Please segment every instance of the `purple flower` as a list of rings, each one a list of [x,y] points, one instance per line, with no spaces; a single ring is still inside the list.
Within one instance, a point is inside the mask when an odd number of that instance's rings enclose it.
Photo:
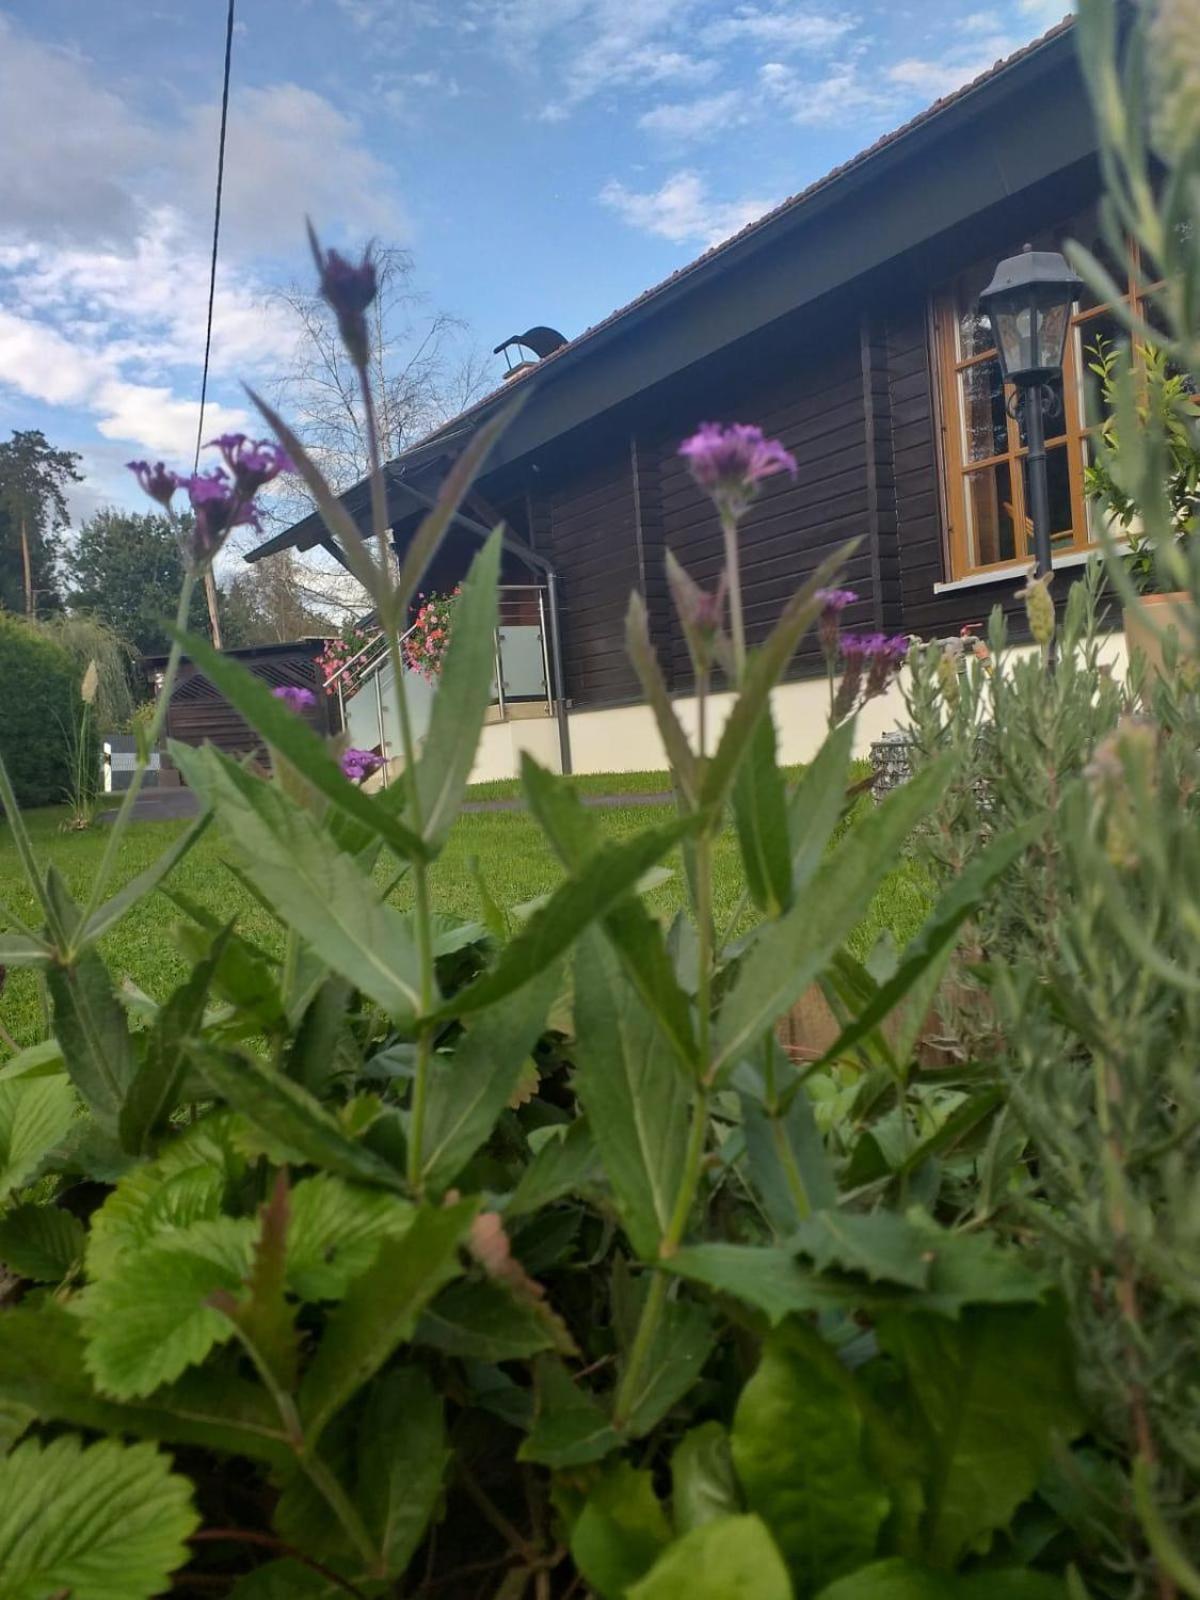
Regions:
[[[313,707],[316,703],[316,697],[312,691],[297,685],[282,685],[271,690],[273,697],[286,703],[291,710],[300,711]]]
[[[209,447],[218,447],[233,478],[235,489],[244,500],[249,501],[259,489],[269,483],[282,472],[295,472],[295,467],[286,451],[271,440],[251,441],[242,433],[229,433],[209,442]]]
[[[909,642],[906,635],[887,636],[880,632],[864,634],[845,633],[839,639],[839,649],[843,660],[844,674],[838,694],[838,703],[844,716],[856,700],[861,685],[864,702],[884,692],[895,673],[907,657]],[[866,667],[866,683],[861,684]]]
[[[827,658],[831,660],[838,648],[840,621],[840,613],[847,607],[857,602],[860,596],[854,591],[849,589],[823,588],[816,591],[815,598],[822,607],[819,622],[819,635],[822,648]]]
[[[716,502],[719,508],[740,516],[753,497],[761,480],[785,470],[794,478],[797,470],[795,459],[778,441],[767,439],[760,428],[755,425],[703,423],[695,434],[680,444],[679,454],[687,459],[694,479]]]
[[[251,502],[240,493],[223,468],[216,468],[208,473],[198,473],[180,480],[180,486],[187,490],[194,517],[194,526],[188,552],[195,567],[200,568],[214,557],[233,527],[241,525],[260,527],[258,515]]]
[[[830,588],[823,588],[816,591],[815,598],[825,611],[840,612],[860,599],[856,591],[848,589]]]
[[[370,751],[351,747],[342,752],[339,763],[343,774],[352,781],[360,782],[383,765],[381,759]]]
[[[320,280],[320,293],[336,314],[340,335],[351,358],[359,368],[365,367],[369,354],[369,340],[365,311],[375,298],[378,286],[376,266],[369,245],[357,266],[334,249],[323,250],[310,222],[308,233]]]
[[[167,469],[162,461],[157,462],[152,466],[144,460],[127,462],[127,467],[134,473],[141,488],[149,497],[161,504],[165,509],[169,509],[172,497],[182,480],[176,473]]]

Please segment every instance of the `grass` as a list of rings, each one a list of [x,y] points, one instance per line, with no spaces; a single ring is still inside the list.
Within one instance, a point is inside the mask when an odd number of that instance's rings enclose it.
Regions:
[[[500,905],[516,905],[549,891],[561,877],[561,868],[534,821],[525,812],[477,812],[460,817],[432,874],[436,908],[465,917],[478,915],[478,896],[471,862],[475,859]],[[107,937],[101,946],[112,971],[161,1000],[188,971],[174,936],[182,915],[165,895],[157,893],[139,904]],[[210,828],[171,876],[172,885],[226,919],[236,916],[239,931],[270,950],[283,949],[277,925],[223,865],[223,843],[218,827]],[[52,860],[75,896],[83,897],[102,853],[108,829],[100,824],[85,832],[61,831],[67,808],[48,808],[27,813],[28,826],[42,865]],[[885,928],[902,944],[917,930],[928,908],[928,890],[917,866],[903,858],[886,880],[852,943],[857,954],[865,954]],[[12,971],[0,997],[0,1024],[19,1045],[32,1044],[44,1036],[37,980],[29,970]],[[112,891],[149,865],[175,839],[185,823],[139,823],[126,834]],[[717,842],[714,865],[715,904],[719,924],[727,923],[736,908],[743,882],[735,838],[728,829]],[[28,921],[35,917],[33,898],[23,879],[7,825],[0,820],[0,900]],[[584,793],[646,793],[661,788],[663,774],[612,774],[575,781]],[[610,837],[624,838],[646,827],[652,816],[644,805],[606,807],[596,812],[598,825]],[[672,915],[683,901],[682,867],[677,855],[666,862],[674,876],[646,897],[654,911]],[[399,905],[408,902],[407,886],[402,883],[393,896]]]
[[[577,794],[599,796],[671,793],[672,783],[669,771],[663,769],[616,773],[584,774],[573,775],[568,781]],[[483,800],[517,798],[521,795],[521,785],[519,779],[485,781],[469,786],[468,800]]]

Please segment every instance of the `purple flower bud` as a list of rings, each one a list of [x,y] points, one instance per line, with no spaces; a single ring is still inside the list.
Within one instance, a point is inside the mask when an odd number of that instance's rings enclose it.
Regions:
[[[856,591],[848,589],[830,588],[824,588],[816,591],[815,598],[825,611],[840,612],[860,599]]]
[[[766,439],[761,428],[752,425],[703,423],[695,434],[680,444],[679,454],[687,460],[694,479],[714,500],[720,509],[736,516],[744,512],[763,479],[785,470],[794,478],[797,470],[795,459],[778,441]]]
[[[152,466],[144,460],[130,462],[125,465],[134,473],[141,488],[149,497],[161,504],[165,509],[169,509],[173,495],[182,482],[178,474],[167,469],[162,461],[157,462]]]
[[[295,467],[286,451],[271,440],[251,441],[242,433],[229,433],[209,442],[209,447],[219,448],[229,470],[232,474],[235,488],[243,500],[249,501],[259,489],[269,483],[282,472],[295,472]]]
[[[310,222],[308,232],[320,282],[320,293],[335,313],[341,338],[353,362],[360,368],[365,367],[369,356],[369,338],[365,312],[376,296],[378,286],[376,265],[369,245],[356,266],[334,249],[323,250]]]
[[[299,711],[311,708],[316,705],[316,698],[313,692],[303,687],[294,685],[282,685],[272,690],[273,697],[284,702],[294,711]]]
[[[240,494],[223,469],[217,468],[208,473],[198,473],[180,480],[180,486],[186,489],[193,512],[194,526],[185,551],[195,569],[201,568],[214,558],[233,527],[241,525],[260,527],[258,515],[252,503]]]
[[[342,752],[339,762],[343,774],[351,781],[360,782],[378,769],[382,764],[381,758],[370,751],[351,747]]]
[[[840,627],[840,614],[844,609],[858,601],[859,595],[851,589],[823,588],[816,591],[815,598],[822,607],[819,622],[819,636],[823,651],[829,660],[837,653]]]

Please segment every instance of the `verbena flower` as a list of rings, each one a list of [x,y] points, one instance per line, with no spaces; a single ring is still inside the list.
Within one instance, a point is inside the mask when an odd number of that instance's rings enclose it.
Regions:
[[[858,601],[859,595],[849,588],[823,588],[816,591],[815,598],[821,607],[819,623],[819,636],[823,651],[829,659],[837,652],[841,612]]]
[[[381,767],[383,761],[371,751],[351,747],[343,751],[339,759],[339,764],[344,775],[353,782],[360,782]]]
[[[795,459],[778,441],[767,439],[760,428],[754,425],[705,423],[679,446],[679,454],[687,460],[694,479],[714,500],[722,511],[739,516],[752,500],[761,481],[780,472],[788,472],[794,479],[797,469]]]
[[[194,566],[200,567],[212,560],[234,526],[245,525],[260,528],[259,517],[252,503],[241,494],[222,468],[215,468],[211,472],[194,474],[180,480],[180,486],[187,491],[194,518],[194,526],[187,545],[187,552]]]
[[[370,245],[358,264],[351,263],[335,249],[323,250],[310,222],[308,229],[310,241],[319,276],[321,296],[335,313],[341,338],[352,360],[360,368],[366,367],[369,355],[369,337],[365,311],[374,300],[378,289],[377,272]]]
[[[168,509],[174,494],[182,482],[178,474],[167,469],[161,460],[151,466],[146,460],[126,462],[128,469],[134,473],[141,488],[149,497]]]
[[[289,455],[281,446],[270,440],[251,441],[243,433],[227,433],[209,442],[209,447],[219,448],[232,477],[235,488],[244,499],[249,500],[263,487],[283,472],[295,472],[295,467]]]
[[[303,687],[295,685],[282,685],[271,690],[273,697],[285,703],[294,711],[298,711],[311,708],[316,705],[316,698],[313,692]]]

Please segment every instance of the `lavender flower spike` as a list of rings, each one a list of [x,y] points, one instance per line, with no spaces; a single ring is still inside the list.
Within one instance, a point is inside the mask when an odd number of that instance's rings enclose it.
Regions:
[[[719,508],[736,516],[742,514],[764,479],[779,472],[788,472],[794,479],[797,469],[795,459],[778,441],[767,439],[760,428],[755,425],[703,423],[694,435],[680,445],[679,454],[687,459],[693,476],[698,485],[711,495]]]
[[[316,705],[316,697],[313,692],[303,687],[295,685],[283,685],[271,690],[273,697],[284,702],[294,711],[299,711],[311,708]]]
[[[126,463],[128,469],[134,473],[142,491],[166,509],[170,508],[172,497],[183,481],[176,473],[167,469],[161,460],[152,466],[145,460]]]

